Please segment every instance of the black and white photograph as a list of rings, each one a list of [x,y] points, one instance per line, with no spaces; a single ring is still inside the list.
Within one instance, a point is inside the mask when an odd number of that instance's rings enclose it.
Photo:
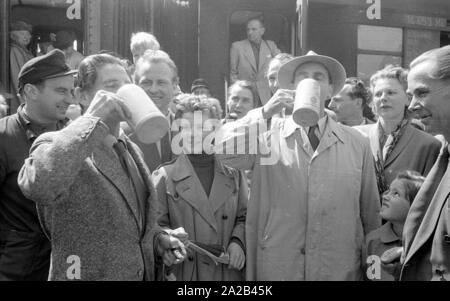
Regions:
[[[280,281],[297,282],[450,281],[450,0],[0,0],[0,282],[90,281],[156,281],[171,292],[167,296],[281,296]]]

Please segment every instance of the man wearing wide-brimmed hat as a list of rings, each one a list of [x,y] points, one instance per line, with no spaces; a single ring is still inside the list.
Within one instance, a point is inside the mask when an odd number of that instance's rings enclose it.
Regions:
[[[255,154],[223,154],[220,161],[234,168],[253,170],[250,198],[248,207],[246,232],[247,280],[362,280],[361,250],[365,234],[381,225],[378,213],[380,204],[374,168],[369,143],[362,135],[352,128],[339,124],[332,119],[325,110],[325,101],[342,89],[346,76],[344,68],[336,59],[311,52],[306,55],[295,58],[282,65],[278,74],[279,89],[263,107],[249,112],[242,120],[223,125],[223,139],[216,138],[221,148],[245,132],[246,149],[260,150]],[[294,103],[292,92],[303,79],[312,79],[320,86],[318,123],[307,127],[298,125],[291,115],[281,118],[276,115],[284,108],[291,110]],[[264,132],[258,136],[257,149],[252,143],[252,127]]]
[[[24,162],[29,155],[30,148],[35,139],[45,132],[56,131],[64,127],[66,110],[73,101],[72,93],[74,89],[74,73],[65,63],[65,58],[63,52],[59,50],[53,50],[47,54],[30,60],[22,68],[18,77],[19,81],[18,88],[22,98],[26,102],[18,108],[17,113],[0,119],[0,280],[39,281],[47,281],[50,262],[50,243],[41,228],[35,202],[25,197],[18,185],[18,176]]]

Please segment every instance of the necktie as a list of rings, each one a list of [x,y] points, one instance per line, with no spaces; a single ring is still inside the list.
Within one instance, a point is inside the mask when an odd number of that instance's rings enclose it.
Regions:
[[[308,136],[309,140],[312,147],[314,151],[316,150],[318,146],[320,141],[315,132],[315,130],[319,127],[316,125],[309,127]]]
[[[113,147],[118,155],[122,166],[124,169],[130,181],[130,183],[135,193],[135,198],[137,202],[137,208],[138,216],[137,216],[140,228],[142,229],[144,223],[142,213],[145,207],[145,201],[147,194],[147,190],[144,183],[142,178],[140,177],[138,169],[131,155],[128,151],[125,144],[122,140],[118,140],[113,146]]]
[[[171,156],[172,152],[171,148],[170,133],[168,132],[161,140],[161,164],[165,163],[171,160]]]

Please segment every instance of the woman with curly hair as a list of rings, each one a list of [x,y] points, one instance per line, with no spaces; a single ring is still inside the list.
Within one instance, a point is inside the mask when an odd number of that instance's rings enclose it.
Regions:
[[[212,122],[220,126],[220,107],[214,99],[190,95],[179,100],[176,109],[175,118],[182,127],[180,134],[183,152],[174,160],[163,165],[153,173],[153,180],[157,192],[159,204],[157,221],[160,226],[170,232],[174,229],[183,228],[188,233],[189,239],[209,248],[221,250],[229,255],[229,264],[222,264],[216,265],[210,257],[188,250],[188,260],[173,268],[172,272],[177,280],[188,281],[204,280],[215,281],[231,280],[235,281],[243,280],[242,270],[245,263],[245,225],[248,188],[244,176],[236,170],[223,166],[216,158],[211,146],[213,135]]]

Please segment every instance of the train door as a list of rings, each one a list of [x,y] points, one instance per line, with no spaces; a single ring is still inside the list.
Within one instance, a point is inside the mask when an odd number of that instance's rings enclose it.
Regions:
[[[230,48],[232,42],[241,40],[246,38],[246,22],[252,17],[257,16],[264,19],[265,26],[266,30],[264,38],[275,42],[280,50],[289,53],[295,53],[296,35],[296,22],[297,18],[296,7],[296,0],[268,0],[264,1],[254,0],[229,0],[225,1],[215,0],[201,0],[199,6],[199,50],[198,54],[199,76],[207,80],[211,88],[213,96],[219,99],[224,107],[226,95],[226,90],[229,82],[230,70]]]
[[[9,0],[2,3],[2,16],[5,17],[7,23],[3,22],[0,29],[2,33],[2,44],[1,51],[2,63],[8,67],[2,69],[7,71],[3,71],[1,79],[3,89],[8,92],[9,99],[10,113],[14,113],[20,103],[16,95],[17,91],[14,88],[12,77],[17,75],[12,74],[10,67],[9,53],[13,42],[10,36],[10,26],[19,20],[32,26],[31,38],[26,48],[33,57],[44,54],[49,50],[53,48],[52,44],[55,40],[57,33],[63,31],[67,33],[66,37],[73,41],[73,48],[80,53],[85,53],[85,25],[84,18],[85,6],[88,0]]]

